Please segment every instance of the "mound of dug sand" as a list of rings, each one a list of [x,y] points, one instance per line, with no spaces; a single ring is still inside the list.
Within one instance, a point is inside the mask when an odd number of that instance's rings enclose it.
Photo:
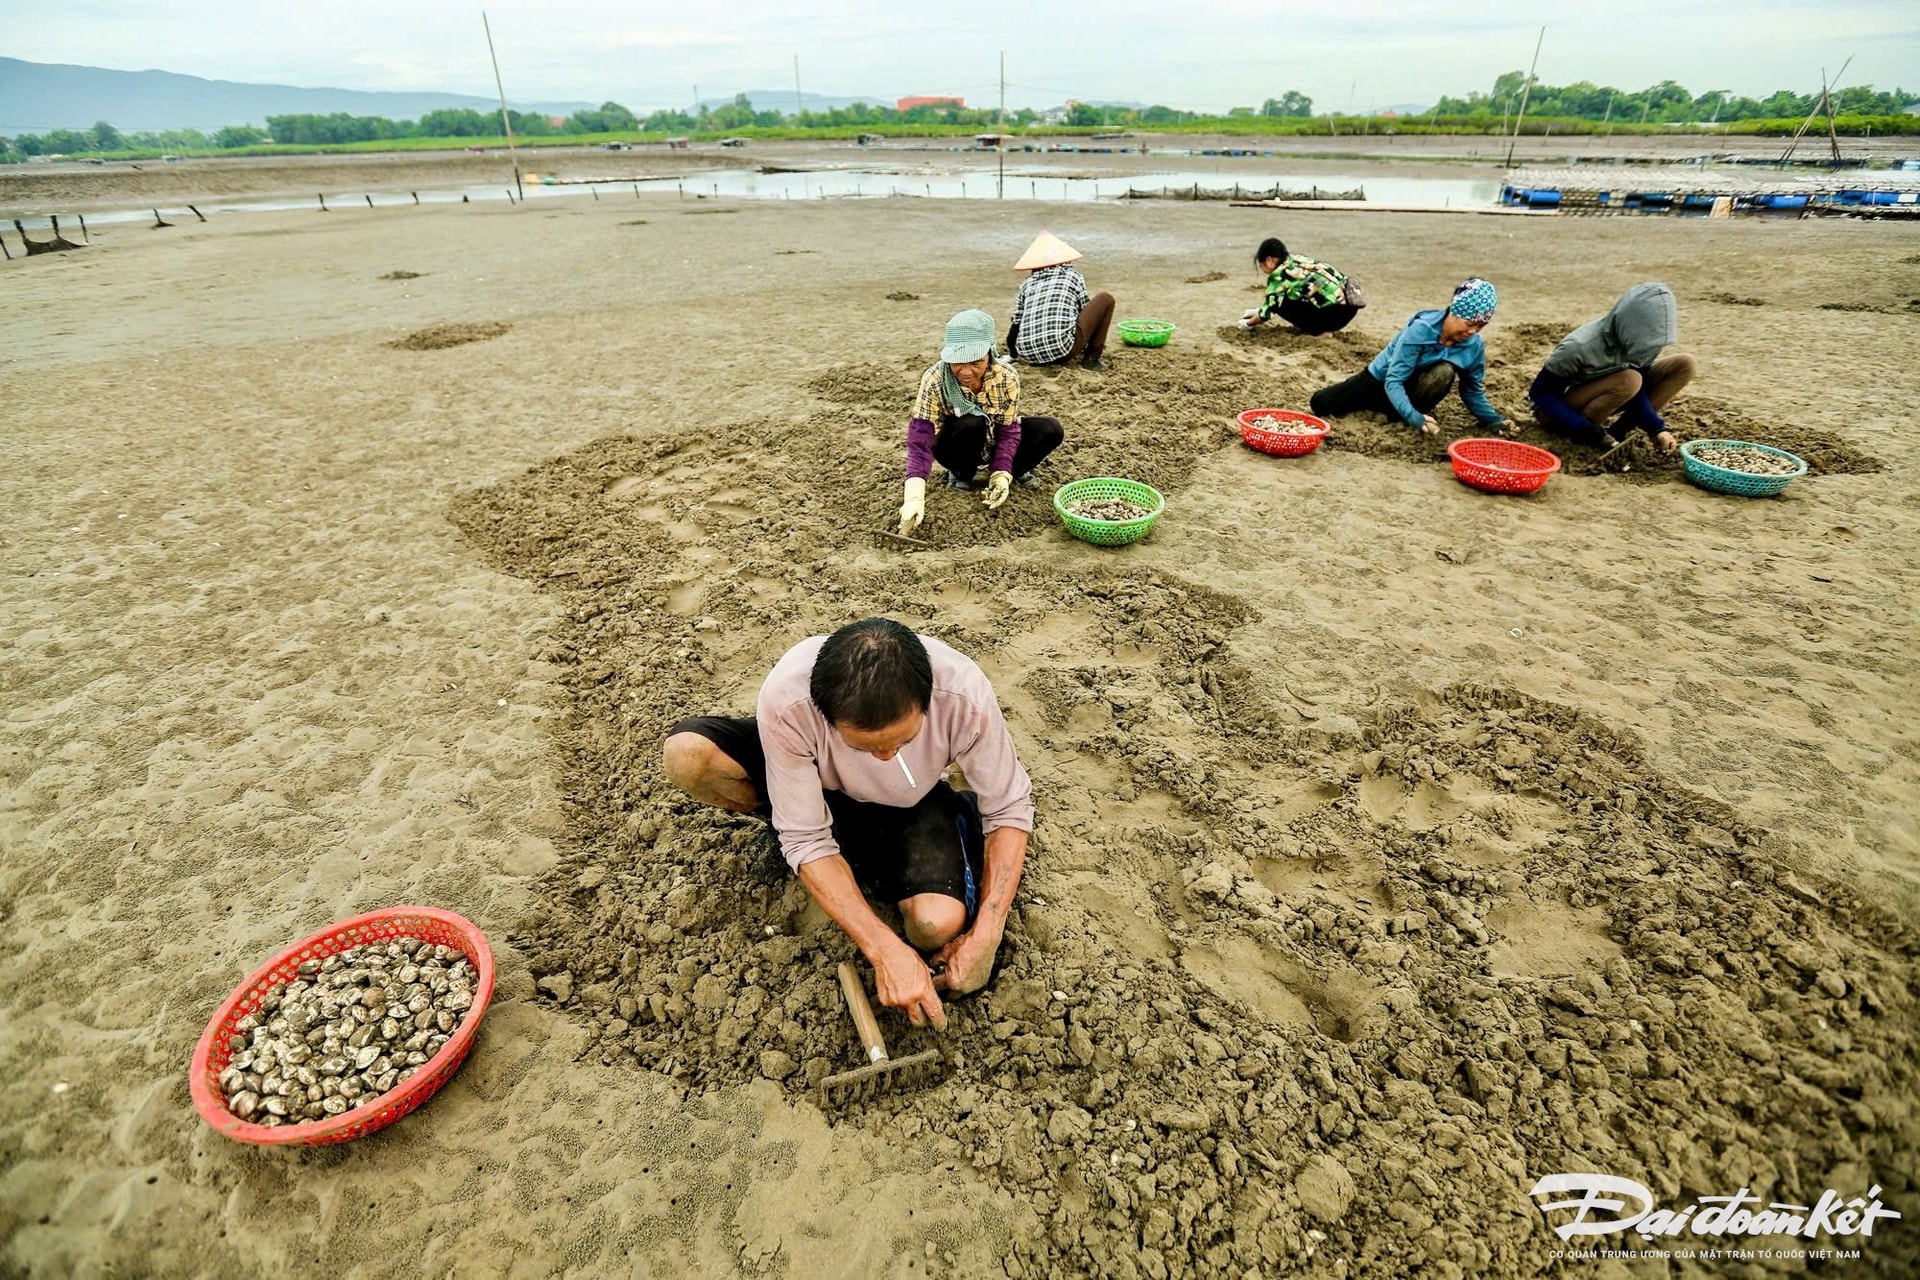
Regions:
[[[387,344],[398,349],[419,351],[441,349],[495,338],[508,332],[510,325],[500,322],[458,322],[438,325],[417,331]]]
[[[570,802],[569,854],[545,879],[513,942],[532,957],[540,992],[588,1027],[596,1059],[712,1090],[764,1077],[798,1102],[819,1078],[859,1061],[832,969],[855,951],[784,872],[763,824],[689,804],[659,778],[665,728],[682,715],[747,710],[764,671],[790,641],[872,613],[895,615],[972,653],[995,682],[1035,780],[1041,822],[994,988],[950,1006],[951,1075],[938,1087],[874,1101],[837,1122],[975,1168],[1034,1209],[1046,1231],[1014,1241],[1010,1275],[1290,1272],[1325,1250],[1365,1274],[1531,1274],[1540,1228],[1524,1190],[1543,1171],[1636,1168],[1659,1197],[1833,1188],[1912,1187],[1920,1145],[1912,930],[1870,902],[1778,874],[1778,851],[1735,813],[1650,770],[1634,740],[1591,716],[1496,686],[1460,685],[1335,716],[1292,689],[1278,702],[1229,653],[1255,611],[1205,585],[1071,552],[940,562],[845,553],[848,521],[884,517],[841,495],[897,470],[897,448],[841,459],[848,482],[764,506],[739,477],[814,470],[839,448],[813,424],[749,424],[725,442],[605,440],[455,505],[455,521],[506,568],[557,591],[566,608],[547,652],[571,700],[561,765]],[[1200,455],[1230,445],[1218,415],[1251,391],[1233,360],[1216,356],[1157,387],[1156,365],[1138,364],[1139,396],[1076,398],[1103,426],[1087,457],[1126,464],[1177,498]],[[887,371],[853,368],[821,376],[816,391],[878,414]],[[1006,537],[1043,531],[1050,517],[1031,501],[1010,509]],[[936,1043],[891,1023],[898,1054]]]

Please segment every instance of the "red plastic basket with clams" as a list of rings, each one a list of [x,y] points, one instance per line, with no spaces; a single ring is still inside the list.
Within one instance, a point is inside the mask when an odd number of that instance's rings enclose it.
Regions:
[[[1311,414],[1281,409],[1253,409],[1239,413],[1237,420],[1243,441],[1251,448],[1273,456],[1290,457],[1302,456],[1318,448],[1329,432],[1329,423]]]
[[[349,1141],[394,1123],[425,1102],[457,1071],[471,1049],[494,986],[495,974],[490,948],[480,930],[459,914],[431,907],[401,905],[344,919],[280,952],[246,978],[222,1003],[202,1033],[191,1063],[190,1092],[197,1111],[212,1128],[237,1141],[266,1145],[322,1145]],[[269,1127],[240,1119],[230,1111],[218,1084],[233,1055],[230,1044],[238,1021],[259,1009],[263,997],[279,985],[294,980],[303,961],[321,959],[363,944],[386,942],[404,937],[454,948],[464,954],[476,971],[472,1005],[445,1045],[409,1077],[368,1105],[320,1120]]]

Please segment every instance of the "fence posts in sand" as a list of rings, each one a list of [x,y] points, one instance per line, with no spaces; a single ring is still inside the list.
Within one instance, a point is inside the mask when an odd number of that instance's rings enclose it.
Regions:
[[[13,225],[22,238],[26,253],[29,257],[41,254],[65,251],[80,248],[80,244],[65,239],[59,232],[56,217],[53,221],[53,239],[49,241],[36,241],[29,237],[20,218],[13,219]]]

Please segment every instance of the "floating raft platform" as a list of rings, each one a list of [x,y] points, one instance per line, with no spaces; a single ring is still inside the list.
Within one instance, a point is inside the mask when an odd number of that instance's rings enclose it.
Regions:
[[[1817,176],[1773,175],[1717,171],[1698,166],[1626,169],[1609,165],[1551,169],[1534,168],[1511,171],[1503,181],[1499,200],[1503,206],[1582,213],[1674,213],[1697,216],[1726,216],[1736,213],[1856,213],[1867,216],[1920,212],[1920,175],[1895,171],[1861,171]]]
[[[1130,186],[1121,198],[1128,200],[1161,199],[1198,201],[1202,200],[1240,202],[1323,202],[1353,204],[1366,201],[1364,188],[1341,191],[1324,190],[1314,187],[1304,190],[1287,190],[1276,186],[1261,188],[1236,184],[1231,188],[1210,188],[1195,184],[1142,189]]]

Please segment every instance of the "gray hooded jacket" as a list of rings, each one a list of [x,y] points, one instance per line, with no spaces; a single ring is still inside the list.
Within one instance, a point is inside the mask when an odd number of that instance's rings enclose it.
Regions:
[[[1671,289],[1663,283],[1643,283],[1628,290],[1605,316],[1580,326],[1559,344],[1545,362],[1545,372],[1575,387],[1623,369],[1645,367],[1657,357],[1662,349],[1677,340],[1677,305]]]

